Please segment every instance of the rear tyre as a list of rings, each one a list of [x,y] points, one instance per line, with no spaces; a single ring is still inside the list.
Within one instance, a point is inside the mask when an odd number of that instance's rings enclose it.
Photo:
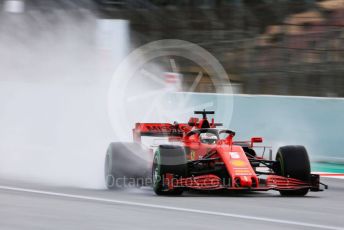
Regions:
[[[147,178],[149,178],[150,167],[149,166],[149,156],[147,152],[141,145],[137,143],[132,143],[114,142],[109,145],[106,154],[104,172],[106,188],[111,189],[120,188],[125,186],[136,187],[143,185]]]
[[[308,155],[305,147],[301,146],[284,146],[279,148],[276,157],[276,161],[279,162],[279,166],[276,171],[277,174],[282,176],[287,177],[298,179],[306,182],[310,182],[310,163]],[[281,190],[280,193],[283,196],[304,196],[308,193],[309,189],[287,190]]]
[[[154,191],[157,195],[181,195],[183,192],[183,190],[179,188],[176,188],[172,190],[165,190],[167,189],[164,184],[164,177],[166,173],[170,173],[174,175],[174,178],[187,177],[187,163],[186,154],[184,148],[180,146],[166,145],[160,145],[154,157],[153,163],[152,174],[153,187]]]

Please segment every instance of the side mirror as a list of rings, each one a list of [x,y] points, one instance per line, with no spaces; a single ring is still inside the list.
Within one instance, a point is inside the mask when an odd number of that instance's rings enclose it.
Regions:
[[[263,142],[263,138],[261,137],[252,137],[251,140],[251,147],[253,147],[253,143],[262,143]]]

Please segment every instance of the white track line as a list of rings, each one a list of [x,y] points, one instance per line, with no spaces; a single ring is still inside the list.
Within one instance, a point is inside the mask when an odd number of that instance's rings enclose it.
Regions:
[[[230,213],[210,211],[194,209],[184,208],[169,206],[151,204],[135,202],[120,200],[106,199],[97,197],[77,195],[63,193],[59,193],[40,190],[29,189],[21,188],[6,186],[0,186],[0,189],[4,190],[15,191],[46,195],[58,197],[71,198],[83,200],[94,201],[123,205],[143,207],[150,208],[167,210],[184,212],[200,214],[228,217],[266,222],[282,224],[314,228],[323,229],[340,230],[344,230],[344,228],[335,226],[329,226],[295,221],[291,221],[279,219],[260,217]]]

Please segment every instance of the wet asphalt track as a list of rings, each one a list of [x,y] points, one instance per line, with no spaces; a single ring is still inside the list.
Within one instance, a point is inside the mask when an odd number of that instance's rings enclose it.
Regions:
[[[0,179],[0,230],[27,230],[50,229],[58,230],[79,229],[85,230],[108,229],[223,229],[344,229],[344,180],[334,179],[323,179],[331,188],[325,192],[311,193],[305,198],[290,198],[280,197],[277,192],[263,192],[240,195],[232,194],[212,194],[186,193],[181,197],[161,197],[155,196],[150,188],[133,189],[126,191],[112,191],[54,187],[35,184],[21,183]]]

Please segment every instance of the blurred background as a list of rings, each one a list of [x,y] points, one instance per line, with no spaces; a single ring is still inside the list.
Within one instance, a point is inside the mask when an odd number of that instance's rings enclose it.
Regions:
[[[77,29],[88,28],[88,33],[82,33],[79,40],[86,41],[98,48],[100,55],[97,60],[108,61],[116,44],[111,44],[104,38],[111,36],[115,39],[115,43],[123,45],[122,36],[118,31],[111,35],[111,20],[123,20],[122,26],[126,27],[126,35],[127,49],[124,53],[148,42],[168,38],[180,39],[196,43],[210,52],[221,62],[228,74],[236,92],[247,94],[297,95],[331,97],[344,97],[344,0],[257,0],[253,1],[243,0],[97,0],[1,0],[1,25],[6,21],[10,21],[10,27],[1,27],[1,36],[11,33],[17,38],[25,34],[24,30],[32,30],[26,33],[36,33],[37,37],[43,31],[57,25],[68,29],[68,18],[78,21]],[[184,85],[189,86],[198,72],[198,67],[188,63],[179,68],[184,77]],[[204,92],[213,92],[215,87],[204,77],[195,91]],[[90,20],[90,14],[102,22]],[[101,30],[101,33],[91,32],[93,30]],[[24,23],[30,23],[30,28],[26,27]]]
[[[220,61],[227,71],[232,83],[236,83],[240,92],[250,94],[270,94],[344,97],[344,90],[344,64],[344,30],[344,0],[325,0],[321,1],[309,0],[300,0],[296,1],[288,0],[258,0],[254,1],[236,0],[179,0],[173,1],[163,0],[143,1],[98,1],[100,17],[122,18],[130,21],[130,37],[133,44],[138,45],[154,40],[166,38],[177,38],[193,42],[207,49]],[[187,66],[183,71],[185,76],[194,70],[192,66]],[[204,91],[212,91],[211,86],[205,84],[198,89]]]

